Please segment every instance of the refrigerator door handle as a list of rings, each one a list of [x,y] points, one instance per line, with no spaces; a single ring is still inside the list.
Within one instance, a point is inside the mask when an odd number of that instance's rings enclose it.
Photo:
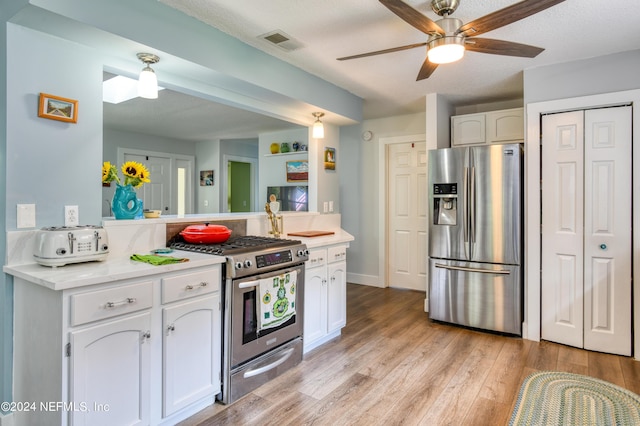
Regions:
[[[469,240],[472,244],[475,242],[476,222],[476,199],[475,176],[475,167],[470,167],[469,190],[469,229],[470,229],[469,236]]]
[[[511,274],[509,270],[497,270],[477,268],[471,268],[455,266],[436,263],[433,265],[437,268],[460,271],[468,272],[485,273],[490,274],[507,275]]]
[[[463,238],[465,243],[469,242],[468,229],[468,168],[464,166],[463,175],[463,183],[462,212],[461,225],[463,228]],[[466,244],[465,246],[465,253],[466,251]]]

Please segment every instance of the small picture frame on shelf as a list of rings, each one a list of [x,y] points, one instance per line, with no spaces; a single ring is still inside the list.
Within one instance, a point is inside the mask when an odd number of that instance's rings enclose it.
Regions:
[[[76,123],[77,121],[77,116],[78,112],[77,107],[78,101],[73,99],[65,98],[44,93],[40,93],[39,100],[38,117],[65,122]]]

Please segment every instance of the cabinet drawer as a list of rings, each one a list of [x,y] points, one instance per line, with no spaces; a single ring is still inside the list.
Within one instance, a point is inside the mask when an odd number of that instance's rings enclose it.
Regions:
[[[75,326],[90,322],[108,318],[149,308],[152,306],[153,284],[151,280],[143,282],[115,287],[107,289],[71,295],[71,325]]]
[[[162,279],[162,304],[218,291],[220,287],[221,276],[221,272],[217,267],[196,272],[182,274]]]
[[[336,246],[330,247],[327,249],[328,253],[327,260],[329,263],[341,261],[346,260],[346,248],[348,248],[344,245],[340,245],[342,246]]]
[[[326,264],[327,258],[327,249],[311,249],[309,252],[309,258],[306,264],[306,268],[312,268],[322,266]]]

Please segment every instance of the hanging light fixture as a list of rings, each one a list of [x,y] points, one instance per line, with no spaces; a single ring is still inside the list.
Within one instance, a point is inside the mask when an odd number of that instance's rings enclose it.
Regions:
[[[158,95],[158,87],[156,74],[150,65],[159,62],[160,58],[154,54],[146,53],[138,53],[137,57],[146,65],[140,73],[138,83],[138,93],[140,97],[150,99],[157,99]]]
[[[460,28],[463,24],[461,20],[454,18],[449,18],[450,9],[444,10],[436,9],[434,5],[434,11],[442,16],[442,13],[445,17],[435,22],[444,30],[444,35],[438,34],[432,35],[427,42],[427,55],[428,59],[431,63],[442,64],[451,63],[459,60],[464,56],[465,50],[465,37],[456,33],[458,28]],[[453,7],[453,11],[457,7],[457,3],[452,5],[447,2],[439,7],[444,7],[448,4]]]
[[[437,38],[428,42],[427,55],[430,62],[438,64],[442,64],[451,63],[460,60],[464,55],[465,50],[464,43],[464,37],[458,36],[447,36],[443,37]]]
[[[311,114],[316,118],[316,120],[313,125],[312,133],[312,137],[317,139],[321,139],[324,138],[324,128],[323,124],[320,120],[320,118],[324,116],[324,113],[320,112],[315,112]]]

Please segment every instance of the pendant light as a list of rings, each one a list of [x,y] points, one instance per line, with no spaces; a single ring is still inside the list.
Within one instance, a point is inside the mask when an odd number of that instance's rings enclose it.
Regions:
[[[316,120],[313,125],[312,133],[312,137],[316,139],[320,139],[324,138],[324,128],[323,124],[320,120],[320,118],[324,116],[324,113],[320,112],[315,112],[311,114],[316,118]]]
[[[137,57],[146,65],[140,73],[138,83],[138,93],[140,97],[150,99],[157,99],[158,95],[158,86],[156,74],[150,65],[159,62],[160,58],[154,54],[146,53],[138,53]]]

